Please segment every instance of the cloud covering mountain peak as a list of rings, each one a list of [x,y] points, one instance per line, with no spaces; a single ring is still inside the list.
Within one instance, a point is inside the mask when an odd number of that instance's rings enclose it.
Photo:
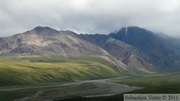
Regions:
[[[179,34],[180,30],[178,26],[179,26],[180,1],[178,0],[145,0],[147,1],[141,0],[37,0],[1,0],[0,9],[0,28],[1,36],[7,36],[21,32],[31,29],[35,26],[39,25],[46,26],[50,26],[57,29],[65,29],[72,30],[78,33],[102,33],[106,34],[113,31],[117,31],[120,27],[127,26],[138,26],[149,29],[154,31],[167,33],[168,35],[175,36],[180,36]]]

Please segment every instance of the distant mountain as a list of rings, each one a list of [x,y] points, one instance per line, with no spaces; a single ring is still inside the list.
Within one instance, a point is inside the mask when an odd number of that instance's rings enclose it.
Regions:
[[[157,67],[168,68],[179,68],[180,64],[179,60],[180,54],[180,53],[175,45],[173,45],[174,43],[169,41],[170,39],[173,40],[172,38],[165,36],[167,37],[162,37],[162,34],[161,36],[154,33],[145,29],[144,29],[137,27],[128,27],[126,28],[122,28],[119,32],[115,33],[110,33],[112,34],[108,35],[116,39],[126,43],[135,47],[142,51],[142,52],[148,54],[143,58],[148,62],[152,64]]]
[[[95,56],[100,57],[112,63],[117,66],[119,70],[124,70],[125,66],[121,61],[119,61],[116,59],[103,49],[98,46],[91,43],[85,40],[80,39],[77,34],[71,31],[58,31],[54,29],[47,27],[41,27],[39,26],[35,28],[26,32],[14,35],[9,37],[1,38],[0,39],[0,54],[14,54],[23,55],[21,54],[30,55],[36,55],[40,54],[45,55],[59,55],[67,57],[72,56]]]
[[[49,27],[43,27],[39,26],[35,28],[26,32],[7,37],[0,38],[0,54],[5,54],[12,55],[10,54],[23,55],[35,55],[33,54],[49,55],[53,56],[58,55],[67,57],[90,56],[100,57],[108,61],[116,66],[120,71],[133,72],[147,72],[145,73],[153,72],[159,69],[171,69],[176,68],[176,69],[180,67],[180,41],[172,38],[165,35],[160,35],[144,29],[137,27],[132,27],[122,28],[119,32],[115,33],[110,33],[109,35],[91,34],[92,35],[84,34],[79,35],[71,31],[58,31]]]

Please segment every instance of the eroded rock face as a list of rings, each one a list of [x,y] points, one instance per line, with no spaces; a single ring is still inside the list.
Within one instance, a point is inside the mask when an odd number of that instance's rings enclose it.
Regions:
[[[70,31],[59,31],[52,29],[48,27],[37,27],[32,30],[28,31],[24,33],[19,34],[12,36],[4,38],[1,38],[0,43],[0,52],[1,54],[12,53],[21,53],[42,54],[51,54],[70,55],[70,56],[77,55],[107,55],[108,53],[99,47],[92,44],[77,37],[75,33]]]
[[[120,71],[121,69],[120,68],[125,68],[122,66],[126,66],[120,61],[119,61],[116,59],[102,48],[98,46],[80,38],[79,38],[77,34],[71,31],[58,31],[54,29],[47,27],[42,27],[38,26],[32,30],[22,33],[14,35],[9,37],[1,38],[0,41],[0,54],[24,54],[31,55],[35,54],[50,55],[54,55],[54,54],[68,57],[69,56],[97,56],[103,58],[117,66],[119,69]]]

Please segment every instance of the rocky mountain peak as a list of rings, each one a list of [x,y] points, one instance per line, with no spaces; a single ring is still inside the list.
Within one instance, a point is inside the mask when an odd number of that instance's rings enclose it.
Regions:
[[[167,67],[178,67],[173,65],[176,64],[174,60],[173,62],[173,58],[174,58],[178,55],[177,52],[171,43],[170,43],[165,39],[161,37],[158,35],[157,34],[145,29],[137,27],[129,27],[127,28],[122,28],[119,32],[111,34],[109,35],[112,37],[116,39],[124,42],[137,48],[145,53],[149,55],[147,59],[148,60],[152,63],[157,66],[157,65]],[[166,61],[169,61],[167,64]]]
[[[42,35],[46,35],[50,36],[60,34],[59,31],[56,30],[52,28],[48,27],[37,26],[36,28],[35,26],[35,28],[31,30],[26,32],[26,34],[33,34]]]
[[[115,33],[111,33],[110,36],[114,37],[114,38],[126,41],[127,40],[144,40],[146,38],[151,38],[154,34],[154,33],[145,29],[137,27],[131,26],[133,27],[125,27],[121,28],[119,32]]]
[[[33,29],[33,30],[37,31],[41,32],[39,31],[50,30],[56,30],[49,27],[38,26]]]

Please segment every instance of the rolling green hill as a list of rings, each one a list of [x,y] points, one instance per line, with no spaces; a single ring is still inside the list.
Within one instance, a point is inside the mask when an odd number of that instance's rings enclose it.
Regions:
[[[102,58],[90,57],[75,57],[67,58],[59,56],[40,56],[36,55],[30,56],[17,56],[13,55],[15,56],[1,56],[0,59],[0,86],[23,85],[30,84],[47,83],[64,82],[81,81],[79,80],[95,79],[106,78],[119,76],[121,73],[111,64],[105,60],[101,59]]]

